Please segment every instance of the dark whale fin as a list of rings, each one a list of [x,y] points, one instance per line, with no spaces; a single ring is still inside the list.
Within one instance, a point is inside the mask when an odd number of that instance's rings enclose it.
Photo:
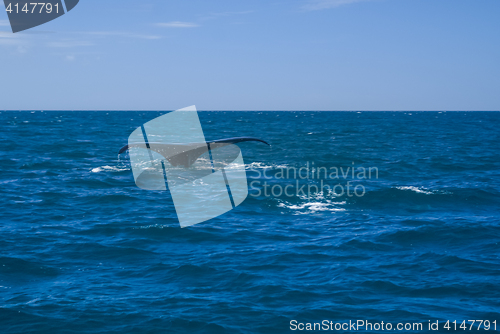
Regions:
[[[183,166],[187,168],[196,162],[196,160],[210,149],[210,150],[220,148],[229,145],[243,142],[252,141],[262,142],[269,146],[271,145],[263,140],[251,137],[236,137],[211,141],[209,141],[204,144],[200,143],[186,144],[147,143],[148,148],[160,154],[166,158],[172,166]],[[133,143],[129,145],[126,145],[119,150],[119,154],[123,153],[131,147],[143,147],[144,144],[140,144],[134,145]],[[177,150],[181,152],[181,153],[173,155],[170,153]]]

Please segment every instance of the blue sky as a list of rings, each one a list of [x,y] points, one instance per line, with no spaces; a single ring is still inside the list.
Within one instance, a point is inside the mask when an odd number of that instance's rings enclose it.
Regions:
[[[0,109],[129,110],[172,110],[195,104],[199,110],[500,110],[500,0],[311,0],[264,1],[234,0],[167,0],[82,0],[74,10],[58,19],[25,32],[12,34],[4,11],[0,11]]]

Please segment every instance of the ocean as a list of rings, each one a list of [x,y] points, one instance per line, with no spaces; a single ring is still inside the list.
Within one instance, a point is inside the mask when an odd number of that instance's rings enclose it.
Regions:
[[[430,323],[439,323],[439,332],[454,332],[445,328],[446,321],[481,320],[490,322],[490,332],[500,331],[500,112],[397,112],[203,111],[198,113],[207,140],[245,136],[261,138],[272,145],[250,142],[240,144],[247,170],[249,196],[241,205],[221,216],[188,228],[180,228],[170,192],[142,190],[135,185],[127,154],[117,156],[133,130],[166,111],[35,111],[1,111],[0,196],[0,333],[293,333],[310,324],[327,322],[332,326],[361,320],[372,323],[422,323],[423,330],[412,329],[406,332],[426,332]],[[359,332],[372,332],[363,326]]]

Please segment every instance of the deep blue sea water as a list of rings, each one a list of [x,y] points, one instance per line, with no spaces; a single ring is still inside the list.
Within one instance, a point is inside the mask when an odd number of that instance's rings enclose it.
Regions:
[[[117,154],[134,128],[166,112],[91,111],[87,112],[33,111],[1,111],[0,116],[0,204],[0,333],[289,333],[291,319],[303,323],[330,320],[336,322],[363,319],[375,322],[417,322],[440,321],[469,319],[496,320],[500,330],[500,112],[199,112],[207,140],[238,136],[254,136],[271,142],[271,148],[259,143],[240,144],[248,170],[249,181],[287,186],[297,181],[278,176],[283,168],[317,167],[378,168],[378,178],[363,179],[348,177],[328,180],[330,185],[362,185],[365,191],[363,197],[327,193],[304,196],[259,196],[254,189],[241,205],[221,217],[181,230],[169,192],[137,189],[126,154],[118,160]],[[300,184],[318,185],[319,179],[301,179]]]

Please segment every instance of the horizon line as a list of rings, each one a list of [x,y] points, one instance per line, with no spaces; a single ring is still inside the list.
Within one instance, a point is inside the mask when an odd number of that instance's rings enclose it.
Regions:
[[[449,110],[444,109],[442,110],[437,109],[433,110],[402,110],[386,110],[382,109],[378,110],[364,110],[360,109],[344,110],[331,110],[305,109],[307,110],[299,109],[229,109],[208,109],[204,110],[196,110],[199,112],[267,112],[341,112],[500,112],[500,110]],[[34,111],[44,112],[47,111],[89,111],[104,112],[113,111],[111,112],[120,111],[154,112],[170,111],[174,111],[179,109],[7,109],[3,110],[0,110],[0,112],[11,112]]]

